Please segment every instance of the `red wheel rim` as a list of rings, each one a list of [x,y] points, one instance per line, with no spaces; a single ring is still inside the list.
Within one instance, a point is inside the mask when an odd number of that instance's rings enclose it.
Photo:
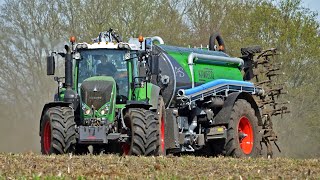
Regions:
[[[45,123],[44,130],[43,139],[44,149],[45,153],[49,153],[51,145],[51,128],[50,121],[48,121]]]
[[[164,133],[165,130],[164,117],[162,114],[161,119],[161,124],[160,135],[160,139],[161,151],[164,152],[165,150],[165,141],[164,143],[165,133],[164,135],[165,131]]]
[[[124,155],[128,155],[130,151],[130,145],[127,143],[123,143],[121,148],[122,148],[123,153]]]
[[[242,116],[239,121],[238,128],[238,132],[240,148],[242,149],[243,153],[248,154],[250,154],[253,148],[253,144],[254,138],[252,127],[248,118],[244,116]]]

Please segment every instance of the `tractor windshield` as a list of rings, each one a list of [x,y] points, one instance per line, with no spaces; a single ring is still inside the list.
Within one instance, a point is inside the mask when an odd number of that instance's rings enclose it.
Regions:
[[[125,59],[130,59],[130,51],[126,50],[104,49],[87,49],[80,51],[81,59],[78,63],[78,87],[80,87],[82,82],[86,79],[93,76],[112,76],[115,80],[119,89],[119,94],[127,96],[127,89],[128,83],[127,72],[127,68]]]

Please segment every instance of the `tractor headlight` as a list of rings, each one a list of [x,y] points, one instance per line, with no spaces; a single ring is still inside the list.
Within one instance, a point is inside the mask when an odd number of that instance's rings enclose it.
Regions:
[[[119,43],[118,46],[119,49],[130,49],[130,45],[125,43]]]
[[[88,45],[86,44],[77,44],[76,49],[88,49]]]
[[[82,108],[84,115],[91,115],[93,112],[91,108],[89,107],[84,103],[82,103]]]
[[[123,49],[124,48],[124,44],[123,43],[119,43],[118,46],[119,49]]]
[[[107,114],[108,110],[109,112],[109,107],[107,106],[99,112],[101,113],[99,114],[103,115]]]
[[[87,115],[91,114],[91,109],[86,109],[85,111],[85,115]]]
[[[130,46],[127,44],[125,44],[124,47],[126,49],[130,49]]]

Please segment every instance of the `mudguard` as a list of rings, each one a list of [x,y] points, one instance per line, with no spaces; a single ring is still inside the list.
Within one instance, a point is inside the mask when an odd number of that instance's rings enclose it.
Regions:
[[[225,101],[223,106],[221,110],[219,112],[214,118],[213,120],[213,124],[218,125],[224,124],[228,124],[233,106],[237,99],[244,99],[249,102],[255,111],[255,115],[257,116],[258,120],[258,125],[261,126],[262,126],[262,120],[260,112],[258,107],[256,103],[251,94],[244,92],[237,92],[229,95]]]
[[[136,108],[151,109],[149,108],[153,106],[151,105],[146,101],[127,101],[126,105],[125,106],[126,109],[131,108]]]
[[[136,107],[140,106],[144,104],[150,105],[151,106],[146,109],[157,110],[158,106],[159,97],[160,93],[160,87],[156,85],[149,83],[146,84],[148,85],[143,88],[140,88],[137,94],[137,96],[136,100],[128,101],[126,106],[129,107],[129,106],[134,107],[134,104],[136,104]],[[147,95],[148,100],[147,102],[145,98]],[[145,94],[146,90],[147,87],[147,94]],[[140,101],[142,102],[139,102]]]
[[[173,108],[168,108],[170,109],[165,109],[166,116],[165,125],[165,149],[171,149],[169,150],[177,149],[180,147],[179,142],[179,130],[176,117],[173,112]]]
[[[152,109],[155,109],[155,111],[158,107],[159,100],[160,88],[159,86],[153,85],[151,91],[151,97],[149,97],[150,99],[149,103],[152,105]]]
[[[44,105],[41,115],[40,119],[39,130],[39,136],[41,136],[41,127],[40,127],[42,122],[42,118],[44,114],[47,110],[48,109],[52,107],[58,107],[56,106],[64,107],[68,107],[73,103],[68,102],[59,101],[55,102],[50,102]]]

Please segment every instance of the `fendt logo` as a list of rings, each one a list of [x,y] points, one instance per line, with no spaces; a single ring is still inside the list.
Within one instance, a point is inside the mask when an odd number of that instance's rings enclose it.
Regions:
[[[92,96],[88,98],[91,100],[101,100],[103,98],[100,96]]]
[[[200,70],[198,71],[199,75],[198,73],[199,77],[199,80],[210,79],[214,79],[214,74],[212,69],[208,69],[206,68],[202,70]]]

